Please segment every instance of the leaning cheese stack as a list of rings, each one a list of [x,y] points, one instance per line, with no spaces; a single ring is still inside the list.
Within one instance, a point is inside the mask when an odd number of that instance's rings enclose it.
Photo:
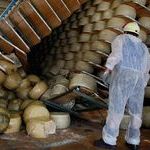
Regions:
[[[21,117],[19,113],[14,113],[13,115],[13,112],[10,116],[10,120],[9,125],[7,129],[4,133],[14,133],[19,132],[21,127],[22,121]]]
[[[32,102],[34,103],[29,104],[29,106],[27,106],[24,112],[23,117],[26,124],[26,128],[28,135],[29,135],[35,138],[47,138],[50,134],[54,134],[56,131],[56,125],[54,121],[50,118],[50,114],[46,107],[41,103],[37,102]]]

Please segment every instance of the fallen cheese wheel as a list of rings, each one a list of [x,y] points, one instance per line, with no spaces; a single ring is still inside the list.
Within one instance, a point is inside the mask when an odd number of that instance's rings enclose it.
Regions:
[[[33,99],[39,99],[40,98],[42,94],[44,94],[47,89],[48,89],[48,85],[43,81],[39,81],[41,82],[37,83],[29,93],[29,96]]]
[[[8,106],[8,110],[15,111],[19,111],[21,107],[21,105],[23,101],[20,99],[13,99],[15,100],[10,100]]]
[[[9,117],[10,119],[10,114],[8,110],[5,108],[0,107],[0,114],[3,114]]]
[[[32,84],[35,84],[39,82],[40,80],[40,78],[38,76],[34,75],[28,75],[27,78]]]
[[[5,108],[7,108],[8,102],[8,100],[4,99],[0,99],[0,107]]]
[[[0,113],[0,133],[2,133],[8,128],[10,119],[8,116],[2,113]]]
[[[50,118],[50,114],[46,107],[43,106],[39,104],[31,103],[29,106],[28,105],[24,111],[23,118],[25,122],[26,122],[32,119],[40,117],[43,118],[49,119]]]
[[[12,73],[8,75],[7,75],[6,79],[3,84],[5,88],[10,89],[8,90],[13,90],[17,88],[18,88],[21,83],[22,79],[20,75],[16,72]]]
[[[1,84],[5,81],[6,77],[6,74],[4,72],[0,71],[0,84]]]
[[[29,105],[33,102],[36,101],[31,99],[26,99],[26,101],[25,99],[21,105],[20,110],[23,110]]]
[[[70,125],[71,120],[70,117],[69,113],[61,112],[51,112],[51,116],[54,121],[55,121],[56,125],[56,129],[64,129],[69,127]]]
[[[3,133],[15,133],[20,131],[21,123],[22,125],[22,120],[20,114],[16,113],[15,114],[11,114],[10,119],[9,125],[5,132]]]
[[[143,126],[147,128],[150,128],[150,106],[145,106],[143,109],[143,117],[142,118],[143,122]]]
[[[17,69],[15,65],[5,60],[0,60],[1,67],[5,69],[7,74],[11,74],[11,73],[16,71]]]
[[[51,119],[39,118],[35,118],[37,119],[32,119],[27,122],[26,124],[26,128],[28,135],[32,136],[30,137],[39,138],[46,138],[51,134],[55,134],[56,132],[56,126],[55,122]]]
[[[28,97],[28,95],[30,91],[32,88],[30,87],[28,88],[17,88],[16,92],[17,96],[21,99],[27,99]]]

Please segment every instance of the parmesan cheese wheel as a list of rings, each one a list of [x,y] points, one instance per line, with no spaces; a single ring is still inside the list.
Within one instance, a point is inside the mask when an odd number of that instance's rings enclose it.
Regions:
[[[51,115],[52,119],[55,121],[56,125],[56,129],[64,129],[69,127],[70,125],[71,120],[70,117],[69,113],[61,112],[52,112]]]
[[[128,16],[134,19],[136,18],[136,12],[135,8],[134,8],[131,6],[124,4],[122,4],[116,9],[115,14],[116,15],[121,15]]]
[[[100,12],[95,12],[95,13],[91,18],[91,22],[94,23],[92,22],[97,22],[101,20],[102,16]]]
[[[94,25],[93,30],[96,31],[100,31],[104,29],[106,24],[106,22],[104,21],[98,21],[100,22],[96,22]]]
[[[104,11],[102,15],[102,19],[108,19],[112,18],[114,11],[111,9],[107,9],[109,10]]]
[[[104,0],[94,0],[93,4],[94,6],[99,4]]]
[[[91,37],[91,34],[87,33],[82,33],[81,35],[80,33],[79,42],[89,42]]]
[[[72,60],[74,57],[74,53],[70,52],[64,55],[65,60]]]
[[[19,87],[20,88],[26,88],[30,87],[31,83],[29,80],[30,79],[24,78],[26,79],[23,79]]]
[[[103,52],[107,54],[109,54],[111,49],[110,44],[106,42],[102,41],[97,41],[93,42],[91,46],[91,50],[94,50]]]
[[[145,17],[147,16],[139,18],[138,22],[139,20],[139,23],[142,23],[140,24],[149,29],[150,29],[150,17]]]
[[[150,128],[150,106],[145,106],[143,109],[143,117],[142,118],[143,122],[143,126],[147,128]]]
[[[94,71],[93,67],[89,64],[86,62],[82,61],[78,61],[75,66],[75,70],[80,71],[85,71],[91,73]]]
[[[77,43],[78,42],[78,38],[76,37],[71,37],[70,39],[69,37],[68,43],[70,44]]]
[[[81,45],[80,43],[75,43],[71,45],[70,51],[72,52],[76,52],[80,51]],[[74,56],[74,55],[73,54],[73,56]]]
[[[79,26],[83,26],[89,23],[89,17],[82,17],[79,21]]]
[[[17,69],[15,65],[5,60],[0,60],[0,64],[2,68],[4,68],[7,74],[11,74],[11,73],[16,71]]]
[[[10,119],[8,116],[2,113],[0,113],[0,133],[2,133],[8,128]]]
[[[90,61],[94,63],[99,64],[101,63],[101,60],[100,55],[92,51],[88,51],[84,53],[83,60],[86,61]]]
[[[32,84],[35,84],[39,82],[40,80],[40,78],[38,76],[34,75],[30,74],[32,75],[28,75],[27,78]]]
[[[95,91],[97,86],[96,87],[96,83],[95,79],[88,75],[84,74],[80,73],[82,74],[77,74],[73,76],[73,77],[70,81],[69,89],[72,89],[79,86],[84,87],[91,90]]]
[[[15,133],[20,131],[20,129],[22,122],[21,116],[17,113],[13,114],[11,114],[10,119],[9,126],[8,127],[4,133]]]
[[[86,14],[86,16],[91,16],[95,15],[96,7],[89,7],[91,8],[87,9]]]
[[[5,81],[6,77],[6,74],[4,72],[0,71],[0,84],[1,84]]]
[[[56,66],[58,66],[56,67],[63,68],[65,64],[65,60],[61,59],[59,59],[58,61],[57,59]]]
[[[66,86],[68,86],[69,82],[70,81],[63,76],[64,75],[60,75],[56,77],[56,80],[55,84],[60,84]]]
[[[83,32],[86,33],[92,33],[93,28],[93,24],[88,24],[83,27]]]
[[[24,111],[23,118],[26,124],[27,122],[28,121],[35,118],[40,118],[38,117],[48,119],[50,118],[50,114],[46,107],[45,107],[40,104],[31,103],[31,104],[26,107]]]
[[[75,61],[78,61],[82,59],[82,57],[83,53],[81,51],[75,54]]]
[[[30,87],[26,88],[17,88],[16,93],[17,96],[21,99],[27,99],[28,97],[28,95],[30,91],[32,88]]]
[[[103,30],[99,33],[99,39],[102,39],[107,41],[112,42],[114,39],[118,34],[115,32],[111,30],[107,29]]]
[[[122,30],[123,26],[127,23],[126,22],[123,18],[116,17],[114,17],[110,19],[107,23],[107,27],[117,28]]]
[[[39,99],[40,98],[43,93],[44,95],[44,92],[48,89],[48,85],[43,81],[39,81],[41,82],[37,83],[29,93],[29,96],[33,99]]]
[[[38,118],[34,118],[36,119],[32,119],[28,121],[26,125],[26,129],[29,136],[30,135],[31,137],[38,138],[47,138],[50,134],[54,134],[56,131],[56,125],[54,121],[50,119]]]
[[[110,2],[102,1],[99,5],[98,3],[97,10],[98,11],[106,11],[108,8],[109,10],[110,4],[111,6]]]
[[[64,69],[72,70],[74,67],[74,61],[72,60],[68,61],[66,61],[65,64]]]
[[[31,99],[26,99],[26,101],[25,99],[21,105],[20,109],[23,110],[29,105],[33,102],[36,101]]]
[[[82,51],[86,51],[90,50],[90,46],[91,47],[90,43],[83,43],[81,49]]]
[[[64,93],[68,91],[67,87],[63,86],[65,85],[58,84],[56,85],[55,85],[51,91],[51,94],[52,96],[56,96]]]
[[[68,39],[69,38],[78,36],[78,31],[76,30],[70,30],[67,34]]]
[[[22,80],[20,75],[16,72],[15,72],[13,73],[12,73],[8,75],[7,76],[5,81],[3,85],[4,85],[4,87],[10,90],[14,90],[14,89],[18,88],[21,83],[21,79]]]
[[[122,2],[122,0],[114,0],[111,5],[112,10],[113,9],[118,7]]]
[[[147,32],[141,29],[139,35],[139,37],[144,43],[147,39]]]
[[[23,101],[20,99],[16,99],[9,101],[8,108],[8,110],[15,111],[19,111],[21,107],[21,105]]]

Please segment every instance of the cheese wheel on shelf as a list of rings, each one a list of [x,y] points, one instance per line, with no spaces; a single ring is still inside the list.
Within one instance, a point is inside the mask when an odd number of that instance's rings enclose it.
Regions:
[[[106,22],[104,21],[99,21],[95,23],[94,24],[93,31],[100,31],[104,29],[106,25]]]
[[[83,28],[83,32],[86,33],[92,33],[93,28],[93,24],[86,24]]]
[[[103,12],[102,17],[102,19],[108,19],[112,18],[114,11],[111,9],[107,9],[107,10]]]
[[[147,38],[147,32],[141,29],[139,34],[139,38],[144,42],[146,42]]]
[[[96,7],[92,7],[92,5],[90,8],[86,10],[86,16],[91,16],[95,15]]]
[[[150,17],[142,16],[144,17],[139,18],[138,22],[139,21],[140,24],[141,22],[141,26],[142,25],[148,29],[150,29]]]
[[[79,42],[89,42],[91,37],[91,34],[87,33],[82,33],[81,35],[80,33]]]
[[[28,135],[32,136],[30,137],[39,138],[46,138],[51,134],[55,134],[56,132],[56,126],[55,122],[52,119],[48,118],[50,119],[45,118],[47,119],[43,118],[37,118],[29,120],[26,124],[26,128]]]
[[[91,21],[92,23],[100,21],[102,17],[102,14],[99,12],[95,12],[95,14],[91,17]]]
[[[69,113],[61,112],[51,112],[51,118],[55,121],[56,125],[56,129],[64,129],[69,127],[71,122],[70,116]]]
[[[102,1],[101,3],[97,5],[97,10],[95,11],[106,11],[108,8],[109,10],[109,8],[111,4],[111,3],[106,1]]]

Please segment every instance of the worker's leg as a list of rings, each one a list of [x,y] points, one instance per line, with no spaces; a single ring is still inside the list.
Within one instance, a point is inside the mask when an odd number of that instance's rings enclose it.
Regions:
[[[119,131],[119,126],[124,114],[125,107],[129,96],[131,91],[133,91],[133,89],[136,84],[136,76],[131,75],[131,73],[127,71],[120,71],[119,73],[115,75],[111,87],[110,85],[109,98],[109,106],[108,115],[106,120],[106,124],[103,129],[102,136],[103,139],[105,143],[112,145],[116,145],[117,135],[118,137]]]
[[[129,98],[128,102],[127,107],[129,111],[129,113],[131,117],[130,123],[129,124],[128,129],[126,133],[125,140],[126,138],[127,143],[135,145],[139,145],[140,141],[140,129],[142,122],[141,118],[142,116],[143,105],[144,95],[144,87],[142,79],[139,79],[135,88],[134,91],[133,95]]]

